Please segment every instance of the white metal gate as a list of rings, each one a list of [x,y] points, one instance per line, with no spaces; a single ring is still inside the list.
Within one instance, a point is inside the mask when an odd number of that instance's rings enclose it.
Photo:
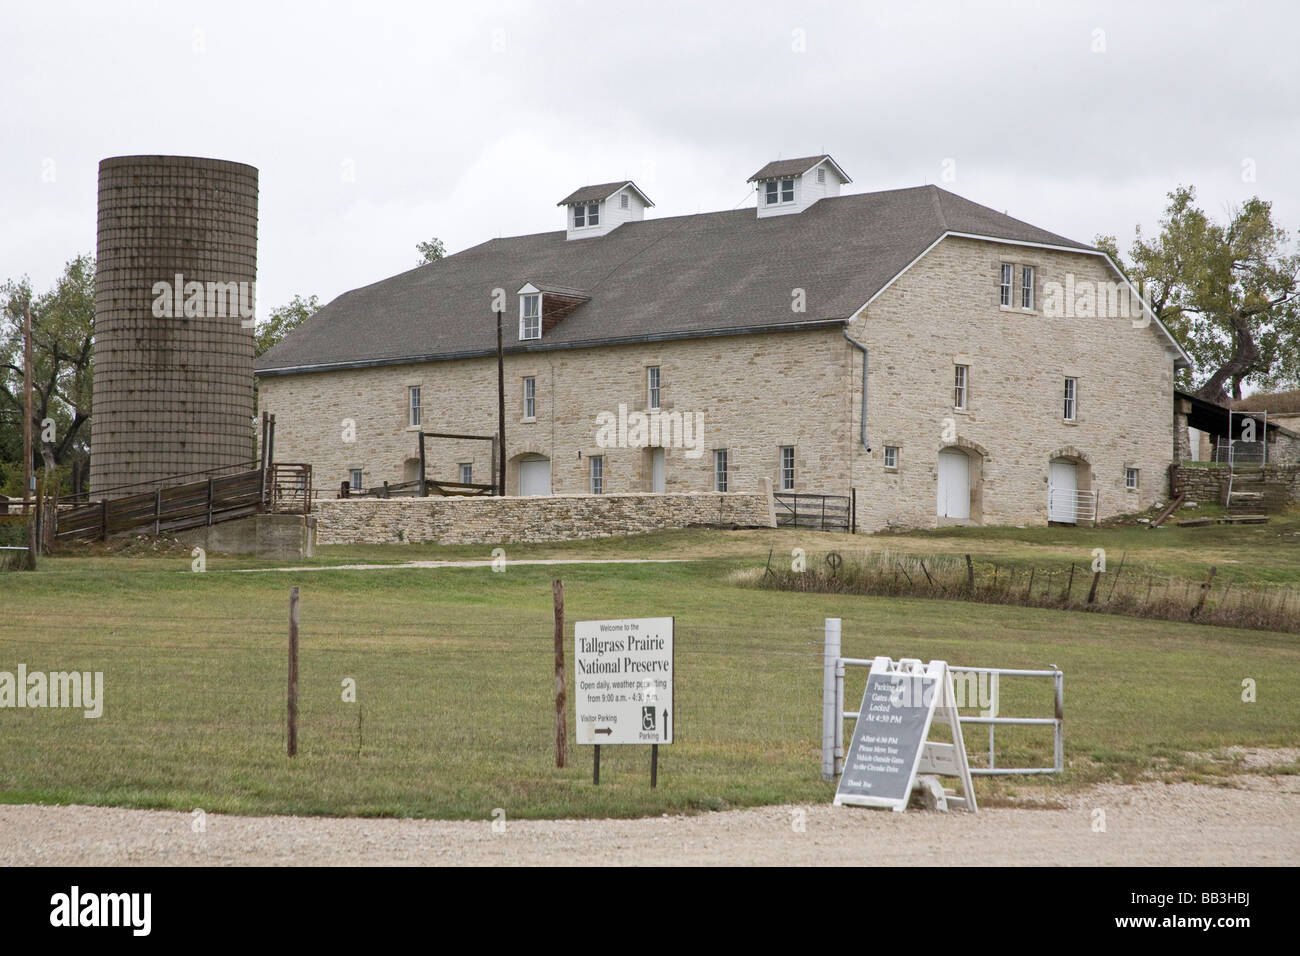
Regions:
[[[975,715],[958,717],[963,725],[986,725],[988,729],[988,767],[970,769],[971,775],[1007,775],[1061,773],[1064,767],[1063,732],[1063,672],[1055,666],[1042,670],[948,666],[951,673],[989,674],[993,687],[1002,676],[1017,677],[1051,678],[1053,683],[1054,717],[1005,717],[996,715],[996,689],[990,716]],[[823,689],[822,778],[830,781],[842,772],[844,753],[843,727],[845,720],[858,718],[858,712],[844,712],[844,684],[846,668],[852,666],[871,668],[872,660],[868,658],[846,658],[841,656],[841,619],[827,618],[825,622]],[[1053,728],[1053,765],[1049,767],[997,767],[995,755],[995,728],[1000,725],[1049,726]]]

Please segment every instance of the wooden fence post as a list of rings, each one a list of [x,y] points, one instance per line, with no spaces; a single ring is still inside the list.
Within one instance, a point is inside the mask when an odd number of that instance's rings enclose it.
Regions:
[[[567,733],[564,644],[564,593],[562,580],[556,578],[553,583],[554,629],[555,726],[556,768],[564,768],[567,764]]]
[[[1094,603],[1099,583],[1103,572],[1099,570],[1094,573],[1093,580],[1089,592],[1086,603],[1090,605]]]
[[[975,579],[972,561],[968,552],[965,556],[965,560],[967,571],[967,578],[968,590],[973,594],[975,587]]]
[[[1212,587],[1212,583],[1216,573],[1217,567],[1213,565],[1209,571],[1206,581],[1201,586],[1201,592],[1197,603],[1191,613],[1191,618],[1194,619],[1198,616],[1206,602],[1209,593]]]
[[[299,586],[294,586],[290,588],[289,611],[289,633],[287,699],[287,716],[288,726],[287,751],[289,758],[297,755],[297,725],[298,711],[297,702],[298,680],[299,610]]]

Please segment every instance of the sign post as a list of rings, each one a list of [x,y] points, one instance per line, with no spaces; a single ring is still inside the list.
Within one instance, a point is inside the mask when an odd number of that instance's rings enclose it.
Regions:
[[[895,662],[886,657],[876,657],[872,664],[834,804],[886,808],[899,812],[905,810],[919,774],[958,776],[962,786],[962,795],[944,793],[945,803],[976,812],[977,807],[948,666],[945,661],[931,661],[927,666],[918,660],[906,659]],[[949,727],[952,742],[932,741],[927,739],[936,713]]]
[[[576,743],[593,745],[593,783],[599,784],[601,745],[647,744],[651,745],[651,787],[657,786],[659,744],[672,744],[674,728],[674,621],[672,617],[575,622],[574,687]]]

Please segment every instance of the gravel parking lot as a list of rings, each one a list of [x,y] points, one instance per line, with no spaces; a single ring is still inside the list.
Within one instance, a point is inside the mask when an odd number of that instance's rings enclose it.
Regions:
[[[1300,778],[1241,775],[1223,787],[1184,783],[1099,786],[1067,797],[1053,808],[990,808],[977,815],[912,811],[903,814],[826,806],[787,806],[631,820],[504,821],[495,831],[491,820],[454,822],[420,820],[205,816],[202,832],[195,832],[196,817],[190,813],[70,806],[0,805],[0,864],[9,865],[787,865],[973,864],[994,865],[1293,865],[1300,861]]]

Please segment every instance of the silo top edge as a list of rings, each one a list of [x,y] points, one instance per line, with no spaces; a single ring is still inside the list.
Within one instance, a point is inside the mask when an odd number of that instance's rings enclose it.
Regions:
[[[100,171],[125,166],[137,167],[144,166],[173,166],[193,168],[227,169],[231,171],[245,171],[255,176],[259,173],[257,167],[234,161],[202,157],[188,156],[142,154],[110,157],[102,159],[99,165]]]

